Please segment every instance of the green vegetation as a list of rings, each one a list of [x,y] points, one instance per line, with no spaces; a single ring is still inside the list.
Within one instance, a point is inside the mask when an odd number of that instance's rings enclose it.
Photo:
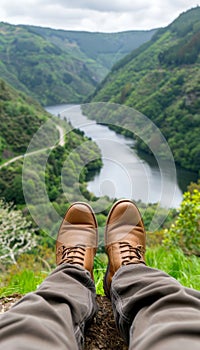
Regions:
[[[53,44],[68,53],[72,53],[77,58],[84,58],[84,54],[88,58],[86,63],[89,65],[96,77],[97,81],[101,80],[102,77],[105,77],[105,72],[108,73],[108,72],[116,62],[133,50],[145,42],[151,39],[156,30],[144,31],[130,31],[115,33],[98,33],[75,31],[53,30],[53,29],[29,26],[24,27],[31,32],[39,34]],[[95,63],[97,67],[93,67]],[[94,70],[98,67],[97,71]]]
[[[49,114],[43,110],[39,104],[31,98],[26,96],[25,94],[14,89],[10,86],[4,81],[0,79],[0,120],[1,124],[0,133],[0,165],[3,160],[8,159],[20,154],[23,154],[26,150],[31,138],[42,124],[49,118]],[[45,135],[42,136],[45,138]]]
[[[0,135],[0,164],[4,164],[6,160],[12,158],[17,155],[23,155],[26,151],[30,141],[32,140],[31,151],[46,149],[42,152],[35,154],[26,161],[26,165],[30,163],[30,169],[33,161],[38,165],[38,169],[34,169],[29,176],[28,182],[30,194],[36,192],[41,188],[40,181],[46,181],[47,192],[51,201],[57,201],[61,204],[64,200],[61,201],[62,187],[60,175],[61,175],[61,169],[66,180],[65,184],[68,193],[74,194],[80,190],[86,197],[90,196],[86,188],[86,180],[93,174],[101,168],[102,164],[100,151],[94,142],[85,137],[83,133],[77,130],[70,131],[71,127],[57,118],[55,119],[45,112],[39,104],[30,98],[12,88],[0,79],[0,120],[1,124]],[[0,195],[8,202],[13,202],[17,205],[25,205],[22,187],[22,174],[23,158],[9,165],[0,167]],[[47,156],[46,155],[47,150],[55,144],[58,137],[58,132],[55,127],[56,123],[61,125],[67,134],[64,147],[58,146]],[[46,173],[43,171],[41,163],[45,156],[48,161],[46,165]],[[73,185],[75,181],[78,182],[76,191]],[[81,147],[82,152],[79,152],[79,147]],[[77,178],[77,174],[80,174],[80,178]],[[33,182],[36,177],[37,182]]]
[[[91,169],[93,174],[101,168],[102,164],[98,147],[93,142],[89,142],[87,138],[74,131],[67,134],[66,142],[64,147],[58,146],[53,150],[48,155],[46,151],[27,157],[25,165],[26,170],[23,174],[23,190],[22,187],[22,169],[23,163],[21,160],[0,169],[1,178],[0,182],[1,196],[7,201],[12,201],[23,210],[24,215],[28,215],[25,204],[27,204],[33,218],[29,217],[29,220],[33,220],[35,216],[45,217],[45,229],[42,224],[42,227],[45,231],[40,230],[39,233],[40,238],[39,243],[42,244],[48,243],[51,247],[54,243],[51,237],[51,232],[56,233],[60,224],[60,219],[65,213],[70,203],[79,200],[81,195],[87,200],[92,200],[96,198],[87,190],[87,180]],[[76,149],[81,145],[83,152],[79,153]],[[43,191],[47,192],[47,201]],[[58,215],[54,221],[52,216]],[[90,161],[84,161],[88,159],[93,159]],[[24,192],[26,196],[24,199]],[[45,169],[43,166],[45,163]]]
[[[1,269],[2,271],[0,279],[0,297],[8,295],[16,294],[24,294],[32,291],[36,289],[40,283],[44,280],[55,266],[54,257],[54,251],[46,246],[44,245],[43,247],[37,246],[35,250],[30,253],[25,253],[20,255],[17,260],[17,264],[11,265],[1,265]]]
[[[196,289],[200,291],[200,259],[194,255],[189,257],[184,254],[181,249],[177,248],[173,248],[168,250],[164,247],[159,247],[147,250],[146,257],[147,265],[154,268],[160,269],[164,271],[170,275],[175,278],[183,285],[187,287]]]
[[[178,215],[175,222],[169,229],[165,231],[165,235],[164,244],[170,248],[175,246],[180,247],[185,253],[190,254],[194,254],[200,256],[200,193],[197,189],[193,189],[195,190],[191,193],[188,192],[184,193],[183,201],[182,201]]]
[[[20,294],[22,295],[33,291],[37,289],[37,288],[42,282],[47,275],[48,274],[42,273],[40,272],[36,273],[32,270],[29,270],[25,269],[15,274],[10,276],[10,278],[0,280],[0,282],[5,286],[0,288],[0,297],[3,297],[15,294]]]
[[[197,183],[191,182],[187,189],[190,194],[192,194],[194,190],[196,190],[200,192],[200,179],[198,179]]]
[[[0,23],[0,76],[9,83],[16,88],[23,91],[36,99],[44,105],[50,105],[60,103],[79,103],[90,94],[93,92],[98,82],[102,80],[109,71],[113,64],[135,48],[139,46],[150,39],[156,30],[148,31],[133,31],[122,33],[111,34],[65,31],[29,26],[16,26],[5,23]]]
[[[16,259],[19,255],[32,249],[36,244],[36,237],[35,230],[31,227],[32,223],[27,221],[23,216],[21,211],[17,210],[14,210],[10,204],[3,202],[0,198],[0,262],[5,264],[10,263],[16,264]]]
[[[200,105],[200,64],[199,27],[200,8],[198,7],[184,13],[168,27],[157,31],[151,40],[136,50],[119,62],[112,68],[111,72],[97,88],[90,101],[95,102],[109,102],[123,104],[133,107],[145,115],[157,125],[166,138],[173,153],[176,163],[189,170],[199,171],[200,157],[199,135],[200,121],[199,111]],[[137,139],[136,145],[139,149],[151,152],[141,140]],[[115,113],[109,117],[109,122],[115,125],[116,119]],[[121,116],[120,124],[125,127],[127,121]],[[146,130],[146,135],[150,140],[152,136],[151,130]],[[97,121],[102,123],[102,119],[97,116]],[[108,121],[105,116],[103,122]]]
[[[178,280],[183,286],[200,290],[200,261],[198,257],[194,256],[186,257],[180,249],[174,248],[169,251],[162,247],[157,247],[155,248],[148,248],[146,254],[146,261],[148,266],[162,270]],[[15,266],[11,266],[6,273],[2,275],[0,282],[0,297],[11,295],[16,293],[25,294],[36,289],[50,272],[47,267],[42,266],[41,262],[36,264],[35,260],[37,260],[36,256],[27,255],[21,257],[21,262],[26,257],[26,263],[23,263],[17,267]],[[97,254],[94,266],[94,276],[97,294],[104,295],[103,286],[103,280],[107,266],[107,256],[104,254]],[[33,264],[29,266],[29,262]],[[22,267],[26,264],[26,267]]]
[[[86,182],[93,173],[93,177],[96,171],[99,171],[102,165],[101,156],[100,152],[96,144],[89,140],[89,139],[74,130],[67,134],[65,145],[64,147],[58,146],[47,155],[47,151],[41,152],[32,156],[26,157],[24,177],[24,188],[26,191],[26,202],[36,205],[34,201],[34,195],[36,202],[40,197],[40,203],[42,206],[43,191],[45,185],[48,196],[49,200],[53,203],[57,211],[62,215],[66,209],[66,202],[78,200],[81,194],[90,201],[94,196],[88,192]],[[1,178],[0,183],[1,196],[7,201],[11,201],[18,205],[25,205],[25,200],[22,187],[22,172],[23,160],[18,160],[16,162],[1,168],[0,171]],[[82,152],[79,152],[79,147],[81,147]],[[63,194],[63,187],[64,185],[64,193]],[[46,201],[44,204],[47,205]]]
[[[17,89],[21,90],[30,95],[39,101],[44,105],[68,102],[72,103],[81,101],[86,96],[93,91],[96,81],[92,78],[92,74],[86,66],[84,61],[79,60],[71,55],[64,52],[58,47],[52,44],[39,35],[28,31],[25,27],[13,26],[4,23],[0,25],[0,57],[1,61],[0,70],[0,76]]]

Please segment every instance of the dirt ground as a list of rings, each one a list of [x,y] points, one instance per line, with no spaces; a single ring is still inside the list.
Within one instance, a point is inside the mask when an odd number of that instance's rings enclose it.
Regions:
[[[97,349],[106,350],[111,350],[115,349],[122,350],[126,350],[129,348],[125,344],[123,340],[120,336],[115,326],[115,321],[114,321],[112,309],[110,301],[105,297],[101,296],[97,296],[97,301],[99,308],[98,312],[93,321],[91,325],[87,330],[85,336],[85,350],[99,350]],[[0,313],[4,313],[18,301],[22,297],[19,295],[15,295],[7,297],[0,299]]]

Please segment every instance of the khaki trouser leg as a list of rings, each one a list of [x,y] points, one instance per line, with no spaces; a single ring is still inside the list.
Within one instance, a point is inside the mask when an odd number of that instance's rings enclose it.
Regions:
[[[121,333],[129,345],[129,349],[140,350],[186,350],[190,349],[195,350],[200,349],[200,292],[191,289],[185,288],[177,281],[163,272],[141,264],[135,265],[124,266],[119,269],[114,276],[111,287],[111,295],[115,318],[118,327]]]
[[[30,293],[24,297],[7,312],[1,316],[0,325],[0,348],[6,350],[33,350],[46,349],[51,350],[60,349],[68,349],[73,350],[81,348],[83,344],[83,334],[86,323],[90,321],[96,312],[95,289],[93,281],[91,279],[89,272],[76,265],[62,264],[43,282],[36,292]]]

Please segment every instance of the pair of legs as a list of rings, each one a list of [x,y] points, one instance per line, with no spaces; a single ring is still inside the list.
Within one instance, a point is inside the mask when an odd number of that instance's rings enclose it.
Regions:
[[[134,204],[128,200],[121,200],[114,204],[108,216],[105,235],[105,244],[109,262],[104,281],[105,294],[111,299],[117,327],[128,344],[130,349],[146,350],[179,349],[191,349],[195,350],[200,348],[200,292],[185,288],[164,272],[145,266],[145,233],[140,213]],[[1,316],[0,331],[0,341],[1,349],[28,349],[79,349],[83,346],[84,338],[84,328],[89,324],[97,310],[95,298],[95,288],[93,280],[93,262],[97,246],[97,223],[92,209],[86,203],[75,203],[69,208],[61,225],[56,244],[56,250],[57,268],[45,280],[36,292],[28,294],[7,312]]]

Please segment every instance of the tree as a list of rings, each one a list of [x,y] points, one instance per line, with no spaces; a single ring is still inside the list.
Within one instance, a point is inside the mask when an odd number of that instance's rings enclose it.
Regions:
[[[12,263],[16,264],[16,258],[21,254],[26,252],[32,248],[36,245],[36,240],[35,229],[31,228],[31,222],[28,222],[26,218],[24,218],[20,210],[15,210],[11,203],[6,203],[2,200],[0,200],[0,261],[3,263]]]
[[[163,243],[168,247],[179,246],[187,254],[194,254],[200,257],[200,192],[195,188],[192,193],[188,192],[184,193],[183,200],[181,204],[178,216],[174,224],[172,224],[169,230],[165,230],[165,237]]]

